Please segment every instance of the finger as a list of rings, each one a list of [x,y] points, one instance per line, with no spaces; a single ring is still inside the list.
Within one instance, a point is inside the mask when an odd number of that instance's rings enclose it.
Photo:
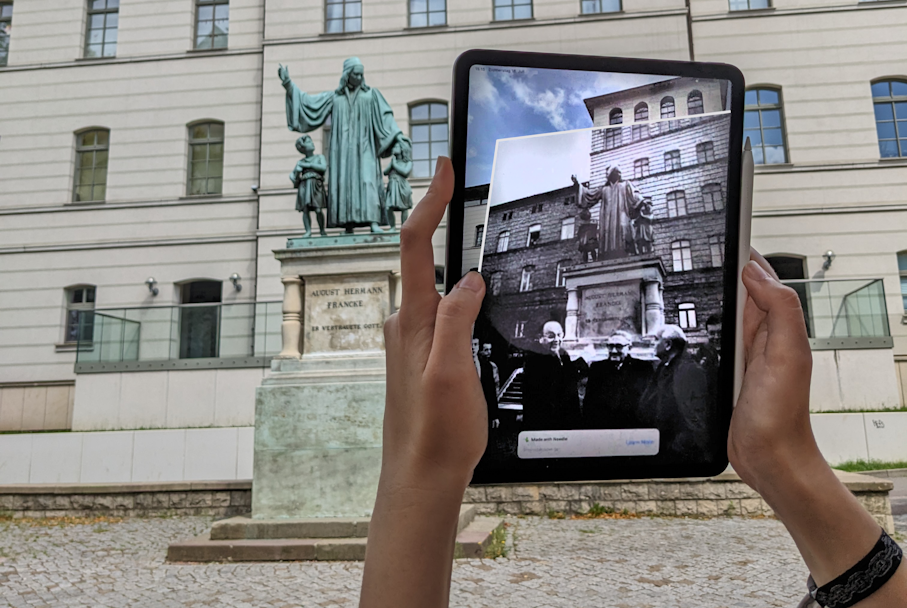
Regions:
[[[453,190],[454,177],[450,159],[439,156],[434,177],[426,195],[415,207],[401,228],[401,266],[402,296],[401,307],[427,301],[435,301],[439,298],[435,285],[434,253],[432,243],[432,237],[444,214],[445,209],[451,198]]]
[[[749,296],[757,308],[765,313],[768,336],[766,347],[766,356],[786,357],[793,353],[809,352],[808,338],[803,313],[797,293],[792,289],[782,284],[772,277],[755,261],[749,261],[743,270],[743,280]]]
[[[776,280],[780,280],[776,272],[769,263],[756,249],[751,247],[750,259],[756,262],[771,276]]]
[[[463,365],[473,366],[471,346],[472,328],[480,309],[485,292],[484,280],[479,273],[471,271],[460,280],[451,292],[442,299],[438,306],[431,353],[426,367],[437,365],[455,367]]]

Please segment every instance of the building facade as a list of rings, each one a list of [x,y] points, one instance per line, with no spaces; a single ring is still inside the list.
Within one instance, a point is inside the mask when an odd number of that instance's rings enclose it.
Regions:
[[[366,66],[366,81],[381,90],[414,145],[414,201],[425,192],[436,156],[446,153],[451,67],[460,51],[483,48],[725,62],[740,66],[748,82],[746,132],[758,144],[753,243],[793,279],[813,282],[799,288],[815,302],[836,301],[874,281],[876,324],[874,341],[815,334],[814,410],[898,406],[907,385],[907,194],[907,7],[894,2],[845,0],[776,0],[769,4],[720,0],[630,0],[607,4],[574,0],[465,0],[457,3],[384,0],[17,0],[0,2],[0,404],[0,431],[244,428],[253,423],[254,391],[279,343],[279,265],[271,252],[303,231],[288,176],[298,158],[285,120],[284,93],[276,69],[283,64],[302,91],[317,92],[335,89],[344,58],[358,55]],[[436,266],[444,266],[444,227],[435,237]],[[95,310],[90,324],[76,322],[84,310]],[[322,129],[311,134],[322,153]],[[856,281],[837,290],[839,278]]]

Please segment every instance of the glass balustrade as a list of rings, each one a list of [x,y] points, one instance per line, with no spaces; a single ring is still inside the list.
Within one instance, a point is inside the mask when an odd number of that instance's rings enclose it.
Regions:
[[[783,282],[795,290],[800,298],[810,338],[815,340],[848,339],[853,348],[879,346],[887,342],[878,340],[873,344],[867,339],[890,338],[889,322],[882,279],[842,279],[838,280],[788,280]]]

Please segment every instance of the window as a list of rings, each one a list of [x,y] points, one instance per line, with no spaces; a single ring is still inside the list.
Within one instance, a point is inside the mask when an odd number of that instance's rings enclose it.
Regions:
[[[881,158],[897,157],[907,157],[907,82],[897,81],[883,81],[872,84],[872,91]]]
[[[673,271],[676,272],[688,271],[693,269],[691,249],[690,241],[684,240],[681,240],[672,242]]]
[[[721,211],[724,207],[724,203],[721,185],[716,183],[703,185],[702,191],[704,210],[707,211]]]
[[[622,145],[622,128],[617,127],[608,129],[605,132],[605,149],[608,150],[615,148]]]
[[[645,102],[641,102],[634,108],[634,122],[636,123],[647,122],[649,118],[648,106]],[[647,131],[647,125],[634,125],[632,128],[632,141],[638,141],[646,135]]]
[[[680,150],[673,150],[665,153],[664,158],[665,171],[671,171],[681,169]]]
[[[409,26],[412,28],[436,26],[441,26],[446,25],[446,0],[409,0]]]
[[[730,6],[729,4],[730,11],[738,11],[762,9],[766,9],[771,7],[770,0],[730,0]]]
[[[615,108],[610,111],[609,116],[609,124],[612,125],[622,124],[623,120],[622,115],[622,110],[619,108]]]
[[[501,21],[525,19],[532,19],[532,5],[531,0],[494,0],[494,21]]]
[[[96,287],[92,286],[83,285],[66,288],[67,312],[66,316],[65,343],[89,342],[93,341],[93,310],[95,306]]]
[[[687,111],[688,115],[704,114],[703,98],[702,93],[698,90],[692,90],[688,96],[687,103],[688,110]]]
[[[474,247],[481,247],[484,233],[484,224],[476,225],[475,232]]]
[[[897,254],[898,265],[900,278],[900,284],[904,309],[907,313],[907,251],[902,251]]]
[[[685,192],[681,190],[677,190],[668,193],[666,197],[667,203],[668,217],[672,218],[685,215],[688,213],[686,203]]]
[[[505,252],[508,250],[510,231],[504,231],[499,234],[496,248],[496,252]]]
[[[565,240],[574,238],[575,228],[575,218],[573,217],[562,219],[561,233],[560,236],[561,240]]]
[[[701,163],[699,164],[710,162],[715,160],[714,151],[714,146],[713,142],[710,141],[701,143],[696,145],[697,163]]]
[[[771,89],[755,89],[746,91],[745,96],[744,137],[750,138],[755,164],[778,164],[787,162],[784,138],[782,127],[782,104],[779,90]]]
[[[109,147],[109,131],[100,129],[87,131],[76,135],[76,161],[73,202],[104,201],[106,196],[106,183]]]
[[[724,251],[725,239],[724,235],[713,235],[709,237],[709,243],[712,267],[722,267],[724,260]]]
[[[521,278],[520,287],[519,291],[524,292],[528,291],[532,289],[532,285],[531,278],[534,267],[532,266],[528,266],[523,268]]]
[[[326,4],[325,33],[339,33],[358,32],[362,31],[361,0],[327,0]]]
[[[8,2],[0,2],[0,67],[7,65],[8,58],[9,42],[11,31],[11,26],[13,7],[12,3]]]
[[[562,261],[557,262],[556,274],[556,278],[555,287],[564,287],[566,283],[564,272],[565,268],[570,265],[570,261]]]
[[[471,199],[464,201],[464,207],[470,207],[486,205],[487,203],[487,198],[482,198],[478,199]]]
[[[666,96],[661,100],[660,107],[660,116],[662,119],[675,117],[675,102],[674,98],[670,96]]]
[[[179,358],[213,358],[219,356],[220,304],[223,284],[219,281],[201,280],[183,284],[180,289],[181,301],[182,305],[179,310],[180,328]]]
[[[532,214],[534,214],[543,210],[543,204],[532,205],[530,212]]]
[[[541,224],[535,224],[529,227],[527,242],[527,247],[536,246],[540,241],[540,234]]]
[[[697,325],[695,306],[693,303],[680,303],[678,306],[678,310],[679,326],[683,329],[695,329]]]
[[[118,10],[119,0],[88,0],[88,15],[86,33],[84,56],[88,58],[114,57],[116,53],[117,32],[118,24]]]
[[[435,282],[436,286],[441,286],[442,290],[445,283],[445,267],[442,265],[437,265],[434,267],[435,275]]]
[[[650,164],[648,158],[643,158],[641,159],[636,159],[634,162],[634,178],[639,179],[644,178],[650,175]]]
[[[214,49],[227,48],[228,44],[229,20],[229,5],[228,0],[196,0],[196,24],[195,49]]]
[[[614,12],[619,12],[622,10],[621,5],[621,0],[581,0],[581,14],[594,14]]]
[[[525,321],[517,321],[515,327],[514,338],[520,338],[524,337]]]
[[[496,272],[491,275],[490,280],[490,289],[492,295],[500,295],[501,291],[502,276],[500,272]]]
[[[224,124],[219,122],[210,122],[193,125],[189,127],[189,170],[188,195],[221,194],[222,188],[224,141]]]
[[[433,177],[437,157],[448,155],[448,112],[446,103],[433,102],[415,105],[410,108],[410,131],[413,144],[413,169],[412,176],[418,178]]]

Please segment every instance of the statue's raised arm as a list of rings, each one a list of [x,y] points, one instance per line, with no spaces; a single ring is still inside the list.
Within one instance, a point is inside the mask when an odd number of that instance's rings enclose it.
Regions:
[[[302,133],[307,133],[323,125],[331,115],[333,108],[333,90],[317,94],[309,94],[300,90],[290,78],[288,66],[279,64],[278,75],[286,92],[286,103],[287,125],[290,130]]]

